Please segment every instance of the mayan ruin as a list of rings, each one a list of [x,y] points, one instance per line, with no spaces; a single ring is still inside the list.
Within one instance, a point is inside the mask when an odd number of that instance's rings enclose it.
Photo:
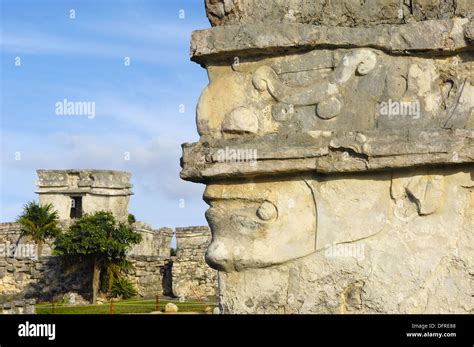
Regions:
[[[212,231],[212,241],[206,253],[207,262],[219,272],[219,303],[225,313],[472,313],[472,284],[474,212],[474,168],[473,3],[469,1],[438,2],[432,1],[273,1],[271,6],[264,0],[207,1],[207,14],[214,28],[193,32],[190,59],[207,69],[210,82],[201,95],[197,108],[197,129],[200,135],[199,143],[183,144],[183,179],[206,184],[204,198],[210,206],[206,216]],[[218,153],[223,149],[258,153],[252,160],[222,160]]]
[[[133,247],[129,255],[135,270],[128,277],[137,288],[141,297],[153,297],[158,294],[183,298],[194,298],[203,299],[216,296],[216,272],[205,264],[204,254],[211,235],[207,226],[197,227],[179,228],[175,231],[169,228],[154,229],[146,223],[138,221],[133,224],[133,229],[142,235],[142,241]],[[22,227],[17,223],[0,223],[0,244],[5,245],[0,262],[0,298],[15,298],[15,300],[4,300],[0,303],[6,311],[15,310],[13,302],[25,303],[32,300],[48,300],[73,294],[86,297],[90,282],[85,273],[81,272],[69,276],[61,266],[59,259],[53,255],[49,243],[44,246],[41,253],[34,260],[22,251],[35,248],[35,243],[30,237],[22,235]],[[128,198],[133,194],[130,182],[131,173],[109,170],[38,170],[38,195],[41,203],[53,203],[59,213],[61,223],[66,226],[83,214],[101,210],[110,211],[120,220],[128,219]],[[176,232],[177,254],[171,255],[171,239]],[[23,305],[20,305],[16,313],[23,313]],[[12,257],[16,252],[18,256]]]

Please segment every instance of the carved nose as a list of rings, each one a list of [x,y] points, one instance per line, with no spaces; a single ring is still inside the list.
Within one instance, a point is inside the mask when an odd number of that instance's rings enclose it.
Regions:
[[[206,252],[205,259],[208,265],[213,268],[219,271],[223,271],[228,272],[235,270],[233,262],[233,257],[230,251],[223,242],[216,241],[212,241],[208,248]]]

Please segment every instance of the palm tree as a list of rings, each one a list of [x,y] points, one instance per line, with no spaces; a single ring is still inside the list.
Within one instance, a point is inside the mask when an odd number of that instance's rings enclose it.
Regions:
[[[38,257],[41,256],[43,244],[48,238],[53,238],[61,232],[59,225],[59,219],[58,212],[56,211],[51,203],[43,205],[40,205],[34,201],[31,201],[24,205],[22,214],[15,220],[22,226],[23,232],[22,236],[27,235],[31,237],[36,242],[38,247],[37,252]]]

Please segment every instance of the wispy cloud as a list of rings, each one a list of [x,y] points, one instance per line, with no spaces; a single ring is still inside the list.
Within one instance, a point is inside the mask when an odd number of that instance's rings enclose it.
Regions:
[[[107,37],[114,37],[122,40],[127,39],[143,43],[159,43],[165,46],[181,45],[185,42],[189,41],[192,28],[198,28],[199,24],[194,25],[188,22],[183,23],[169,22],[162,22],[158,24],[155,22],[132,21],[114,19],[116,20],[106,20],[82,23],[80,27],[88,32]]]
[[[123,44],[111,43],[106,43],[92,39],[86,40],[82,38],[62,36],[41,32],[34,32],[12,33],[5,32],[1,35],[0,42],[3,51],[8,53],[17,54],[54,55],[64,55],[87,56],[99,58],[110,58],[123,60],[124,57],[129,57],[133,60],[154,64],[175,64],[181,55],[183,61],[187,59],[187,53],[180,49],[162,49],[158,50],[154,47],[136,43]]]

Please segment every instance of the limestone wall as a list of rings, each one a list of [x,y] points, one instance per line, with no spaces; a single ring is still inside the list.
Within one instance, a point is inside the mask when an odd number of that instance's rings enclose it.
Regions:
[[[9,302],[12,297],[17,298],[34,298],[40,301],[51,301],[56,299],[69,292],[74,292],[86,297],[89,295],[90,287],[90,275],[86,272],[79,271],[69,274],[62,266],[58,258],[54,256],[45,256],[37,259],[25,258],[12,258],[0,257],[0,302]]]
[[[134,230],[140,233],[142,237],[142,241],[137,245],[133,246],[130,252],[131,255],[144,256],[159,256],[170,259],[170,243],[173,236],[173,230],[169,228],[154,229],[150,226],[145,223],[141,222],[136,222],[133,226]]]
[[[205,261],[205,253],[211,237],[210,231],[208,227],[188,227],[186,228],[176,228],[177,253],[173,263],[172,275],[173,281],[173,294],[178,297],[191,298],[198,298],[215,297],[217,289],[217,272],[209,267]]]
[[[82,202],[84,214],[91,214],[97,211],[101,210],[105,211],[112,212],[117,219],[122,221],[126,221],[128,217],[128,210],[129,196],[124,195],[116,196],[97,195],[91,194],[85,194],[83,197],[83,202]]]
[[[167,228],[155,229],[143,222],[135,222],[132,228],[142,236],[142,241],[130,249],[128,256],[135,268],[128,276],[129,280],[135,284],[140,296],[151,297],[158,295],[175,295],[197,298],[202,298],[215,295],[216,280],[215,271],[210,269],[204,261],[204,254],[209,241],[210,234],[207,227],[177,228],[178,252],[177,257],[171,257],[171,242],[174,230]],[[68,275],[57,257],[52,256],[52,242],[46,242],[40,250],[30,237],[23,235],[20,224],[14,223],[0,223],[0,302],[5,302],[13,296],[36,298],[49,301],[71,292],[85,296],[89,296],[90,278],[87,274],[75,272]],[[59,215],[61,227],[64,231],[80,215],[79,210],[84,214],[103,210],[112,212],[118,221],[128,221],[128,203],[131,193],[130,173],[121,171],[105,170],[71,170],[38,170],[38,191],[40,204],[52,203]],[[78,210],[71,209],[73,202],[78,204]]]
[[[40,300],[51,300],[69,292],[75,292],[85,297],[89,296],[90,279],[87,273],[76,272],[68,275],[60,263],[58,258],[51,256],[51,248],[45,244],[41,257],[37,258],[37,246],[30,238],[23,236],[20,240],[21,228],[17,223],[0,223],[0,251],[5,250],[0,256],[0,302],[2,297],[4,302],[10,296],[34,297]],[[136,223],[136,230],[145,235],[141,244],[134,248],[129,258],[136,269],[127,277],[135,284],[140,296],[151,297],[159,294],[171,292],[170,280],[163,277],[170,276],[169,270],[170,254],[169,246],[172,235],[171,229],[162,228],[158,231],[148,230],[143,223]]]
[[[40,301],[60,300],[66,293],[76,293],[87,299],[90,294],[90,287],[91,283],[90,274],[87,270],[70,273],[62,265],[57,257],[47,256],[38,259],[14,258],[0,258],[0,302],[9,302],[13,298],[34,298]],[[157,295],[169,294],[171,291],[170,280],[165,277],[169,275],[169,260],[159,257],[131,256],[130,260],[135,268],[127,277],[135,285],[140,296],[145,297],[153,297]]]
[[[215,271],[209,268],[204,259],[205,250],[209,241],[210,234],[207,227],[177,228],[178,240],[178,253],[176,257],[170,257],[170,246],[173,230],[168,228],[154,229],[142,222],[136,222],[133,227],[143,236],[142,242],[131,250],[129,257],[134,269],[127,277],[136,287],[141,297],[153,297],[157,295],[166,295],[173,296],[173,288],[182,296],[197,298],[203,298],[215,295],[215,289],[217,285]],[[76,293],[87,299],[90,291],[90,276],[88,272],[67,273],[56,256],[51,256],[51,247],[46,244],[43,248],[42,255],[38,257],[36,244],[28,237],[24,236],[20,238],[22,228],[16,223],[0,223],[0,303],[10,302],[15,299],[35,298],[41,301],[57,300],[69,293]]]
[[[462,0],[442,1],[424,0],[403,1],[395,0],[371,0],[367,1],[341,0],[336,1],[316,0],[272,0],[272,6],[268,6],[268,0],[206,0],[207,14],[210,21],[213,25],[244,24],[259,22],[293,22],[318,25],[351,26],[359,25],[372,26],[383,23],[400,24],[410,21],[420,21],[458,16],[463,17],[474,17],[471,0]]]
[[[51,255],[51,246],[49,242],[45,242],[42,247],[41,254],[39,255],[36,243],[28,236],[22,235],[21,226],[17,223],[11,222],[9,223],[0,223],[0,258],[16,255],[20,257],[24,257],[47,256]]]
[[[170,268],[171,264],[169,259],[157,256],[131,256],[130,260],[135,269],[127,276],[130,281],[135,284],[140,296],[149,298],[158,295],[168,295],[171,293],[170,278]]]
[[[142,242],[134,246],[130,251],[130,255],[137,256],[145,256],[170,258],[170,243],[173,236],[173,230],[169,228],[154,229],[145,223],[141,222],[136,222],[133,226],[134,230],[141,234],[142,238]],[[37,253],[38,249],[34,241],[28,236],[22,234],[20,225],[14,222],[0,223],[0,257],[3,256],[11,255],[15,252],[19,253]],[[52,245],[50,241],[47,241],[42,248],[41,256],[48,256],[52,254]],[[70,221],[61,223],[64,230],[70,222]],[[27,254],[23,254],[23,256],[31,256]]]
[[[30,299],[26,300],[15,300],[11,302],[0,304],[0,313],[5,314],[34,314],[36,313],[35,304],[35,299]]]

